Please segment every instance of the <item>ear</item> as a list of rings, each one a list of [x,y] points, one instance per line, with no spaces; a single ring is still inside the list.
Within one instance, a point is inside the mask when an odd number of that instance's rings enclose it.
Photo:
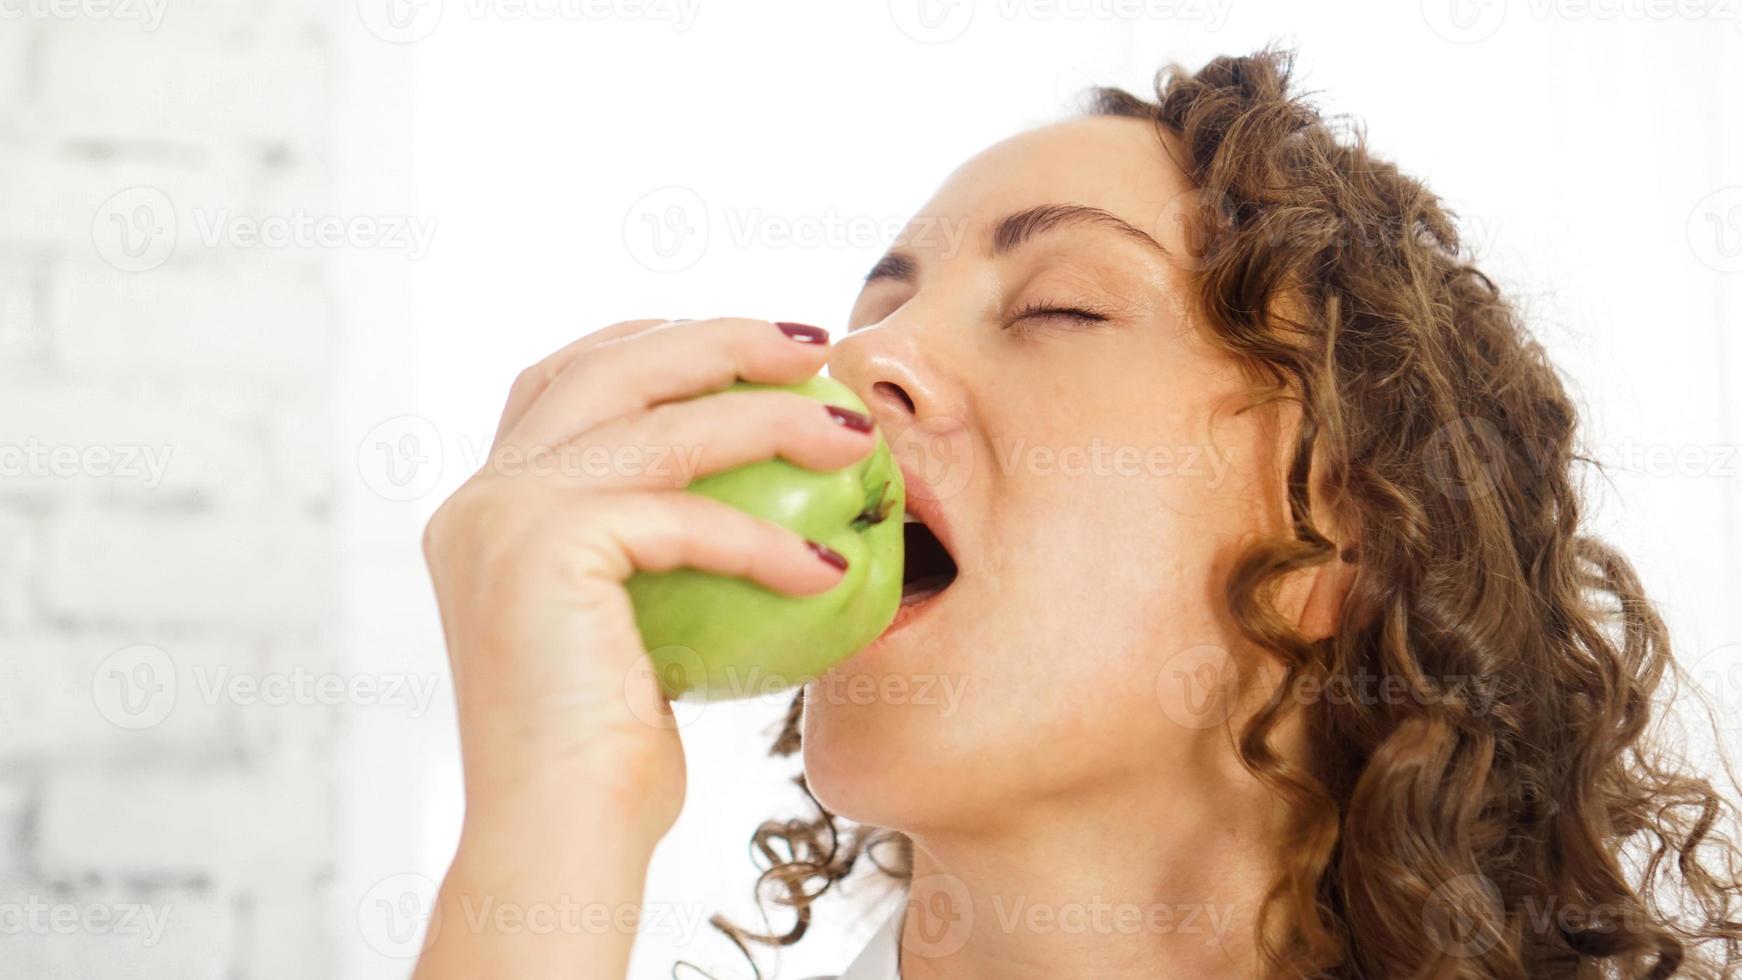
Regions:
[[[1309,491],[1310,521],[1335,549],[1328,560],[1296,572],[1283,594],[1294,604],[1277,608],[1291,618],[1299,635],[1309,641],[1317,642],[1334,636],[1338,630],[1346,600],[1358,570],[1357,535],[1350,532],[1332,504],[1328,487],[1323,482],[1326,470],[1322,443],[1315,448],[1310,472],[1312,485]]]
[[[1351,549],[1339,547],[1338,554],[1328,562],[1304,571],[1300,574],[1311,578],[1305,583],[1305,596],[1296,619],[1296,627],[1300,634],[1310,641],[1319,641],[1334,636],[1341,621],[1343,606],[1353,583],[1358,566],[1352,559]]]
[[[1323,482],[1325,471],[1323,443],[1316,443],[1308,472],[1310,476],[1309,505],[1311,522],[1336,550],[1327,561],[1285,575],[1272,598],[1274,610],[1293,624],[1298,635],[1313,643],[1335,635],[1358,569],[1357,535],[1349,532],[1339,520]],[[1275,447],[1278,531],[1285,527],[1292,512],[1289,503],[1290,470],[1301,417],[1298,407],[1279,402],[1266,419]]]
[[[1274,596],[1274,608],[1292,623],[1301,637],[1314,642],[1333,636],[1337,631],[1345,601],[1354,581],[1357,565],[1343,557],[1350,552],[1339,545],[1339,554],[1322,564],[1290,573],[1281,583]]]

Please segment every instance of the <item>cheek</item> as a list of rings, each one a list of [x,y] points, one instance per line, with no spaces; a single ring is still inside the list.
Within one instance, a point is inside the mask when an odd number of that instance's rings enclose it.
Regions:
[[[1102,476],[1029,482],[1006,496],[999,522],[1002,531],[995,562],[994,600],[1006,611],[998,626],[1007,639],[1018,646],[1040,645],[1070,654],[1085,667],[1104,663],[1119,671],[1130,669],[1164,642],[1211,640],[1218,630],[1213,601],[1221,595],[1222,568],[1229,545],[1249,529],[1249,514],[1225,495],[1218,480],[1199,474],[1199,463],[1183,454],[1170,461],[1162,457]]]
[[[1028,800],[1134,781],[1144,783],[1186,768],[1197,751],[1187,739],[1195,730],[1181,726],[1161,669],[1168,661],[1165,607],[1155,601],[1112,601],[1084,595],[1049,606],[952,626],[950,647],[912,651],[921,657],[949,664],[948,669],[918,672],[880,668],[874,679],[937,677],[934,699],[852,696],[847,685],[807,700],[803,745],[809,787],[826,807],[850,819],[909,831],[991,818]]]
[[[1132,488],[1080,483],[1062,493],[1069,501],[1012,498],[999,525],[998,558],[964,583],[949,617],[921,641],[865,659],[861,672],[813,689],[806,706],[805,757],[811,788],[825,804],[847,817],[904,829],[994,812],[1032,796],[1070,791],[1114,779],[1146,778],[1183,764],[1187,751],[1167,669],[1180,648],[1221,643],[1218,623],[1208,614],[1214,538],[1204,520],[1138,499]]]
[[[1180,507],[1178,495],[1164,501],[1161,489],[1132,481],[1123,484],[1082,482],[1070,489],[1071,506],[1052,509],[1050,518],[1038,521],[1024,553],[1049,556],[1045,561],[1013,561],[1001,577],[1000,604],[1007,614],[977,630],[987,641],[973,645],[970,655],[975,676],[987,677],[989,714],[999,705],[1020,705],[1021,719],[1004,733],[1025,753],[1036,753],[1062,768],[1102,766],[1122,746],[1144,744],[1156,752],[1176,735],[1175,712],[1168,683],[1180,659],[1204,648],[1225,649],[1233,641],[1219,612],[1223,556],[1235,527],[1218,516],[1226,509],[1215,506]]]
[[[1227,617],[1223,588],[1232,559],[1262,520],[1255,446],[1213,442],[1207,437],[1149,444],[1138,455],[1087,457],[1085,473],[1004,460],[985,499],[974,501],[986,524],[976,576],[959,582],[949,615],[922,639],[865,661],[859,697],[844,682],[806,706],[805,756],[812,789],[825,804],[851,818],[903,829],[994,812],[1024,799],[1120,780],[1150,781],[1199,768],[1224,744],[1229,654],[1238,637]],[[904,697],[872,682],[893,676],[909,681]],[[917,697],[916,678],[933,684],[931,699]]]

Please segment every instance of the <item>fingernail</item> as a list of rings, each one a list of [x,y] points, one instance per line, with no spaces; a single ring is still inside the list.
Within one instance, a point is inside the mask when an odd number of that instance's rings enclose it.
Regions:
[[[867,433],[872,432],[873,426],[871,418],[863,413],[833,405],[827,405],[826,409],[831,418],[840,425],[858,432]]]
[[[776,326],[789,338],[800,343],[817,345],[826,344],[828,340],[828,332],[820,327],[794,322],[776,322]]]
[[[807,545],[820,560],[841,571],[845,571],[848,566],[848,561],[844,556],[822,544],[812,541],[806,541]]]

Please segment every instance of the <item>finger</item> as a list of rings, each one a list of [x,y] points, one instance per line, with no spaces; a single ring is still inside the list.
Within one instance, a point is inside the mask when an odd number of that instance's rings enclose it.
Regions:
[[[792,595],[809,595],[824,592],[841,582],[847,560],[789,530],[712,499],[680,492],[604,494],[589,498],[590,526],[613,553],[610,574],[621,582],[637,571],[656,573],[685,567],[724,576],[747,579],[775,591]]]
[[[825,335],[817,328],[740,317],[668,323],[591,349],[560,371],[505,439],[507,443],[522,446],[553,446],[607,421],[663,403],[723,389],[738,379],[769,383],[795,383],[820,372],[829,353]]]
[[[777,457],[805,468],[822,471],[838,470],[866,457],[876,442],[872,420],[863,413],[821,403],[809,397],[782,391],[731,391],[682,402],[669,402],[589,431],[584,441],[527,450],[524,461],[527,474],[589,489],[680,489],[701,476]]]
[[[640,319],[620,322],[586,334],[525,369],[518,375],[512,385],[499,421],[495,442],[500,443],[503,434],[513,427],[560,372],[582,353],[601,344],[633,335],[672,321],[656,319]]]

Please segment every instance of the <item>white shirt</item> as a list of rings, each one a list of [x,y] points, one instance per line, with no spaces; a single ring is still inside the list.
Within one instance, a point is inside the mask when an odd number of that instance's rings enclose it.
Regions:
[[[905,907],[905,902],[897,907],[894,913],[878,930],[844,972],[833,980],[900,980],[898,967],[900,933],[904,917]],[[815,980],[830,980],[826,977]]]

